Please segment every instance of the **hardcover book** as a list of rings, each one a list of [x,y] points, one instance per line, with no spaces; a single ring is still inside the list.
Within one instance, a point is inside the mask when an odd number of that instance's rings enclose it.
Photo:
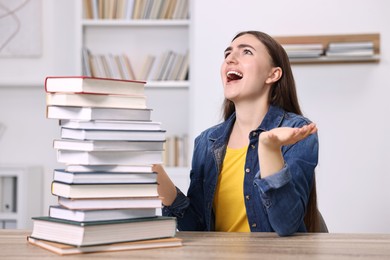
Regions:
[[[56,149],[68,150],[89,151],[160,151],[164,150],[164,145],[165,141],[161,140],[155,141],[151,141],[147,140],[143,141],[126,141],[116,140],[112,141],[108,140],[87,140],[65,139],[57,139],[53,141],[53,147]]]
[[[75,139],[82,140],[110,140],[133,141],[165,141],[166,137],[166,131],[164,130],[110,130],[88,129],[79,129],[61,128],[61,138]]]
[[[161,130],[161,122],[147,121],[131,121],[109,120],[92,120],[88,121],[70,120],[60,120],[59,125],[64,128],[81,129],[89,129],[112,130]]]
[[[175,247],[182,246],[182,239],[176,237],[172,237],[159,239],[151,239],[139,241],[127,242],[122,242],[109,244],[86,246],[75,246],[44,240],[39,239],[29,236],[27,239],[30,244],[35,245],[59,255],[70,255],[87,253],[106,252],[118,251],[133,250],[145,249],[156,248]]]
[[[145,172],[153,172],[152,165],[83,165],[71,164],[67,164],[65,168],[66,171],[71,172],[120,172],[125,173],[123,172],[129,173],[134,172],[132,173]]]
[[[57,150],[57,161],[60,163],[71,164],[94,165],[133,165],[156,164],[161,164],[163,161],[163,151],[87,151],[65,150]]]
[[[85,246],[106,244],[130,241],[137,241],[141,240],[174,237],[176,233],[176,218],[172,217],[166,217],[158,216],[150,218],[143,218],[119,220],[100,221],[88,222],[81,222],[59,219],[46,216],[40,217],[33,217],[33,230],[31,236],[32,238],[45,240],[67,244],[77,246]]]
[[[151,109],[147,109],[117,108],[103,108],[83,107],[51,106],[47,106],[47,110],[46,114],[47,118],[52,119],[57,119],[80,120],[112,120],[147,121],[151,121]]]
[[[140,95],[116,95],[94,94],[87,94],[65,93],[46,93],[46,106],[71,106],[94,107],[121,108],[131,108],[146,109],[146,96]]]
[[[141,218],[154,217],[156,216],[156,208],[143,208],[121,209],[102,209],[88,210],[84,209],[72,210],[64,207],[53,205],[49,207],[49,217],[57,218],[61,219],[81,222],[100,221]]]
[[[157,174],[154,172],[92,172],[69,172],[62,169],[55,169],[53,173],[53,180],[59,182],[73,184],[93,184],[104,183],[108,184],[115,183],[156,183],[157,178]]]
[[[128,80],[115,79],[107,78],[101,78],[82,76],[53,76],[51,77],[46,77],[45,82],[45,88],[46,92],[62,92],[85,93],[94,93],[111,94],[134,95],[144,95],[144,89],[146,82],[142,81]]]
[[[72,184],[64,183],[53,181],[51,186],[53,195],[68,198],[112,198],[135,197],[147,197],[158,196],[157,189],[157,183],[145,183],[109,184]]]
[[[138,197],[116,198],[98,198],[76,199],[70,198],[58,197],[58,202],[60,205],[69,209],[110,209],[115,208],[119,209],[134,208],[161,208],[162,204],[161,199],[157,196],[152,197]]]

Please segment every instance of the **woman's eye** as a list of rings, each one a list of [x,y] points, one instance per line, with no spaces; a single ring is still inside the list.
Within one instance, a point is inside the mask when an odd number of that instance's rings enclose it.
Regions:
[[[224,55],[225,60],[226,59],[230,53],[231,52],[225,52]]]
[[[244,54],[250,54],[251,56],[252,52],[252,51],[248,49],[244,49],[243,53],[244,51]]]

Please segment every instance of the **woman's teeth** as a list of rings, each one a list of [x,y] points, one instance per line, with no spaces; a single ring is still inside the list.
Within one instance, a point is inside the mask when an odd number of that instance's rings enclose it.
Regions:
[[[227,75],[228,79],[233,80],[237,80],[242,78],[243,76],[243,74],[239,72],[235,71],[229,71],[225,74]]]

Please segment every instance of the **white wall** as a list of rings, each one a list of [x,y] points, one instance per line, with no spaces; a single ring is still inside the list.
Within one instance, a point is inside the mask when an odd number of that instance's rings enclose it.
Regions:
[[[305,114],[318,124],[320,140],[320,161],[317,178],[320,207],[332,232],[390,232],[390,188],[390,175],[386,162],[390,159],[389,124],[388,116],[390,108],[387,101],[390,91],[387,77],[390,70],[389,66],[390,17],[387,12],[390,8],[390,2],[383,0],[320,0],[314,1],[294,0],[265,1],[253,0],[193,0],[193,23],[191,38],[192,62],[191,67],[193,83],[191,87],[191,127],[193,136],[219,121],[222,96],[219,69],[223,56],[223,51],[237,32],[250,29],[262,30],[272,35],[297,35],[381,32],[381,63],[375,64],[293,66],[302,107]],[[73,1],[61,0],[54,1],[43,0],[44,38],[44,54],[40,60],[0,60],[0,122],[6,124],[7,128],[0,140],[0,163],[26,163],[43,165],[45,169],[44,195],[44,215],[48,207],[56,198],[50,194],[50,184],[53,168],[58,167],[51,141],[59,135],[56,121],[45,118],[45,104],[43,88],[44,76],[52,74],[74,74],[78,72],[78,51],[74,49],[77,36],[75,25],[76,14]]]
[[[42,30],[43,48],[42,56],[37,58],[0,58],[0,123],[5,125],[6,129],[0,138],[0,164],[29,164],[42,166],[44,170],[44,176],[43,191],[44,197],[42,214],[47,214],[48,206],[55,202],[56,197],[51,195],[50,183],[52,179],[52,170],[59,166],[56,161],[55,152],[52,146],[52,140],[60,135],[57,121],[45,119],[45,103],[44,80],[47,75],[72,75],[78,72],[78,60],[80,56],[75,48],[76,35],[75,30],[75,10],[73,1],[61,0],[54,1],[42,0],[42,12],[43,26]]]
[[[388,78],[390,67],[390,53],[388,47],[390,43],[390,17],[387,10],[390,10],[390,2],[383,0],[323,0],[313,1],[299,0],[291,1],[287,0],[269,1],[247,0],[240,1],[230,0],[195,0],[193,4],[192,65],[191,70],[192,82],[191,91],[192,101],[191,108],[192,136],[217,122],[220,117],[220,109],[223,96],[219,70],[223,57],[223,51],[229,44],[233,36],[241,30],[260,30],[275,36],[362,33],[381,33],[381,60],[379,64],[299,65],[293,66],[301,105],[305,114],[318,124],[320,143],[320,161],[317,172],[319,205],[331,232],[390,232],[390,171],[387,163],[390,158],[389,119],[390,106],[388,100],[390,93]]]

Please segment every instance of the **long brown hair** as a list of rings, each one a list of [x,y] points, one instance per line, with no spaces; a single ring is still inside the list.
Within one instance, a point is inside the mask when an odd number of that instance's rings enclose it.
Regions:
[[[292,112],[296,114],[302,115],[297,96],[295,82],[288,56],[283,47],[274,39],[268,34],[258,31],[244,31],[237,34],[232,41],[243,35],[249,34],[255,36],[266,48],[271,58],[272,66],[282,68],[282,76],[278,81],[274,83],[269,94],[269,100],[270,104],[280,107],[288,112]],[[317,208],[317,200],[315,174],[313,177],[312,189],[311,190],[304,220],[308,232],[317,232],[321,231],[320,214]],[[223,105],[223,117],[226,121],[235,111],[235,107],[233,102],[225,98]]]

